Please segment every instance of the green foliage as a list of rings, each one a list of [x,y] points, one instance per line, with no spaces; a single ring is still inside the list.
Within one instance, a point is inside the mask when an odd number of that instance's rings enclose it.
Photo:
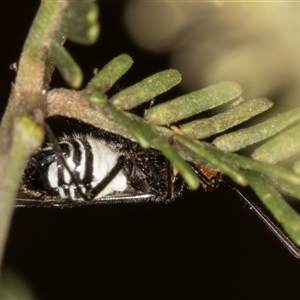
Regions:
[[[68,39],[76,43],[86,45],[90,45],[94,43],[98,39],[100,27],[98,22],[99,8],[97,4],[90,1],[86,1],[83,0],[79,1],[70,1],[68,8],[62,16],[62,20],[61,31],[63,35],[68,37]],[[74,20],[76,20],[76,26],[74,26]]]
[[[124,54],[115,58],[109,62],[99,71],[97,73],[90,81],[84,91],[88,94],[92,93],[96,90],[100,91],[103,93],[107,92],[115,83],[119,79],[127,72],[132,65],[133,61],[131,57],[125,54]]]
[[[88,45],[97,39],[99,28],[97,21],[98,7],[91,1],[65,1],[42,1],[28,35],[18,64],[16,81],[13,87],[7,108],[1,122],[0,133],[1,144],[0,153],[0,162],[1,166],[0,181],[0,263],[2,258],[7,234],[13,210],[14,200],[25,165],[29,156],[43,141],[43,120],[46,114],[45,106],[48,89],[54,67],[53,62],[57,64],[62,74],[71,86],[77,87],[81,84],[82,78],[81,70],[62,46],[66,37]],[[74,15],[80,27],[74,26]],[[67,36],[62,36],[61,32]]]
[[[213,108],[230,101],[236,98],[241,94],[241,90],[240,86],[236,83],[232,82],[220,82],[222,83],[215,84],[205,88],[179,97],[162,104],[156,106],[148,110],[146,114],[145,113],[145,118],[149,123],[157,125],[168,125],[181,120],[192,116],[209,109]]]
[[[185,124],[180,127],[184,134],[192,138],[197,139],[202,139],[218,134],[239,124],[259,114],[273,106],[273,104],[270,100],[263,98],[256,99],[250,100],[229,108],[223,112],[217,114],[213,116],[208,118],[204,118]],[[232,144],[233,144],[231,140],[227,148],[221,148],[225,151],[233,151],[228,149]],[[216,142],[218,138],[213,141],[213,142],[217,147],[221,149],[220,145],[217,146]],[[219,138],[220,140],[224,135]]]
[[[181,77],[180,73],[176,70],[165,70],[149,77],[136,84],[121,91],[112,97],[110,101],[115,107],[121,110],[129,110],[143,103],[148,101],[170,89],[181,81]]]
[[[17,93],[12,93],[8,110],[1,125],[2,137],[12,136],[13,143],[6,148],[21,160],[16,168],[11,160],[6,161],[3,171],[11,168],[12,172],[9,183],[15,182],[7,194],[0,195],[1,199],[12,198],[16,191],[18,179],[15,175],[20,173],[30,152],[41,143],[42,133],[32,137],[32,132],[38,132],[39,126],[43,121],[43,117],[58,114],[75,118],[135,140],[143,147],[153,147],[159,149],[180,172],[187,184],[194,189],[201,185],[185,160],[201,165],[207,165],[224,173],[238,184],[245,186],[248,182],[266,206],[295,242],[300,246],[300,218],[279,194],[285,192],[300,200],[300,175],[282,166],[268,164],[275,163],[299,152],[299,127],[287,128],[297,122],[300,116],[298,108],[284,113],[257,125],[219,136],[213,140],[213,145],[198,140],[219,134],[237,125],[270,108],[273,104],[269,99],[261,98],[246,101],[241,97],[242,89],[236,82],[222,82],[152,107],[146,112],[143,118],[126,111],[133,108],[163,93],[179,83],[181,77],[177,70],[167,70],[153,75],[117,93],[108,100],[106,93],[127,71],[134,61],[126,54],[116,57],[97,73],[83,91],[57,89],[41,94],[49,86],[54,62],[64,78],[72,88],[78,88],[82,81],[82,72],[72,57],[63,47],[65,37],[82,44],[89,44],[96,40],[100,28],[97,22],[98,8],[92,1],[43,1],[30,31],[20,61],[16,83]],[[208,118],[195,120],[191,122],[179,124],[183,135],[173,131],[166,127],[180,121],[181,122],[204,111],[221,108],[222,111]],[[236,151],[268,138],[279,133],[276,137],[262,145],[253,153],[252,159],[230,152]],[[14,153],[17,138],[19,149],[23,149],[28,139],[34,140],[27,149],[26,155],[18,152]],[[33,117],[33,111],[37,108],[44,113],[42,118]],[[0,190],[9,185],[3,180]],[[18,131],[10,130],[17,124]],[[32,123],[36,125],[36,131],[32,129]],[[47,110],[43,105],[47,100]],[[24,136],[20,139],[20,131]]]
[[[284,229],[289,235],[294,242],[298,245],[300,244],[300,237],[299,233],[300,229],[300,217],[298,213],[294,209],[290,207],[277,190],[271,185],[266,183],[261,177],[258,173],[251,171],[247,171],[245,174],[248,180],[250,185],[256,193],[260,198],[264,204],[272,213],[277,221],[281,224]]]
[[[217,137],[213,142],[215,146],[195,140],[214,135],[243,122],[272,107],[273,103],[269,99],[261,98],[245,101],[240,97],[241,89],[236,83],[228,82],[223,82],[152,107],[145,114],[145,120],[129,113],[125,114],[115,108],[113,99],[121,99],[117,108],[132,108],[140,104],[139,100],[126,106],[128,97],[121,97],[117,94],[103,104],[102,109],[128,130],[129,134],[144,147],[154,147],[162,151],[180,171],[192,189],[194,187],[191,169],[182,169],[180,165],[182,160],[168,155],[164,148],[158,141],[164,136],[180,154],[184,159],[200,164],[205,164],[219,170],[233,179],[237,184],[245,186],[249,183],[265,205],[296,243],[300,244],[300,220],[298,215],[283,199],[278,191],[285,192],[300,200],[300,176],[288,169],[278,165],[271,165],[267,163],[273,157],[277,157],[279,153],[270,151],[277,147],[283,147],[291,144],[294,137],[289,131],[298,132],[297,127],[288,131],[288,136],[281,134],[290,140],[283,144],[281,138],[277,143],[275,138],[261,146],[257,149],[264,149],[271,141],[273,146],[266,151],[268,160],[258,161],[232,153],[224,152],[223,148],[232,150],[244,148],[256,142],[261,141],[281,131],[299,120],[299,109],[292,110],[272,118],[257,125]],[[226,103],[235,99],[238,100],[210,118],[201,119],[181,125],[183,136],[156,124],[169,124],[174,121],[183,120],[198,113]],[[155,88],[157,82],[167,81],[168,77],[159,78],[166,75],[161,72],[152,77],[157,79],[152,82],[146,79],[120,92],[126,95],[128,90],[137,98],[145,85],[150,90]],[[142,95],[143,102],[152,98]],[[107,72],[104,76],[110,76]],[[296,152],[285,152],[292,154]],[[164,140],[163,144],[168,145]],[[190,182],[188,178],[192,178]]]
[[[266,162],[273,164],[283,160],[292,156],[300,152],[300,126],[297,125],[284,131],[265,143],[254,151],[252,155],[253,159]]]
[[[64,79],[71,87],[75,88],[79,88],[82,84],[83,76],[82,72],[80,68],[69,53],[66,51],[62,44],[57,42],[54,40],[53,42],[52,40],[50,51],[52,60],[59,71],[61,75]]]
[[[37,299],[34,294],[33,294],[26,281],[21,276],[11,269],[4,267],[2,271],[1,269],[0,288],[0,299],[5,300],[14,300],[18,299],[27,300],[33,300]]]
[[[226,134],[222,135],[214,140],[213,143],[216,147],[225,151],[235,152],[248,146],[264,140],[282,131],[291,125],[295,123],[300,120],[300,108],[296,108],[285,112],[284,112],[261,123]]]

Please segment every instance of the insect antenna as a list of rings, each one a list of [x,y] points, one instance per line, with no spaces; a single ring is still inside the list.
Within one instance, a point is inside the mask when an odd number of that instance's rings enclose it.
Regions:
[[[300,250],[288,237],[266,214],[262,212],[258,205],[255,203],[238,189],[232,181],[228,178],[224,178],[221,173],[215,170],[205,166],[200,165],[190,164],[193,170],[200,180],[204,189],[207,191],[210,191],[218,188],[220,182],[227,186],[237,194],[249,207],[259,218],[268,228],[280,241],[288,250],[292,255],[298,259],[300,259]]]
[[[257,204],[256,204],[251,200],[244,194],[232,183],[228,180],[226,180],[222,179],[222,182],[228,187],[240,196],[240,197],[250,208],[269,229],[280,241],[288,250],[292,255],[298,259],[300,259],[300,250],[288,237],[279,227],[275,225],[273,221],[271,221],[269,217],[263,213]]]

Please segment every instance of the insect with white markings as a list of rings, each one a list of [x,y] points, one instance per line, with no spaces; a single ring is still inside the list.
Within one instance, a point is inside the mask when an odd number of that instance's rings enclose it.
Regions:
[[[79,124],[81,128],[85,127],[88,134],[74,133],[70,135],[65,135],[57,141],[49,134],[51,142],[48,146],[42,148],[32,155],[25,170],[17,206],[76,206],[117,201],[143,201],[150,200],[159,202],[173,198],[180,193],[184,185],[179,175],[172,175],[173,168],[161,152],[154,149],[143,149],[136,143],[122,137],[103,130],[97,129],[91,126],[72,119],[63,119],[55,118],[55,123],[59,121]]]
[[[30,158],[25,171],[18,198],[16,202],[16,207],[69,207],[105,203],[153,201],[158,202],[171,200],[180,195],[186,186],[177,171],[164,156],[161,152],[155,149],[143,149],[136,143],[130,140],[73,119],[63,118],[54,118],[55,123],[62,122],[61,127],[77,124],[81,129],[85,126],[87,134],[77,134],[65,135],[57,141],[51,132],[49,134],[50,144],[40,149]],[[227,178],[217,171],[206,166],[189,163],[192,169],[199,178],[205,191],[215,190],[221,182],[238,194],[244,201],[296,258],[300,258],[300,251],[292,241],[261,211],[259,207],[246,196]]]

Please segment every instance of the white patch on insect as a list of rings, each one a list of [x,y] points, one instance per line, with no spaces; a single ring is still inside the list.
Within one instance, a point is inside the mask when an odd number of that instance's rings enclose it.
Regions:
[[[107,176],[107,175],[115,165],[120,154],[117,154],[111,150],[108,146],[104,144],[100,141],[90,137],[87,138],[87,139],[91,146],[94,157],[93,164],[93,179],[92,184],[91,182],[92,187],[96,186],[101,180]],[[128,186],[127,184],[127,180],[123,173],[120,171],[112,180],[106,187],[106,188],[99,193],[95,198],[99,198],[114,193],[112,192],[121,191],[119,192],[126,190]]]
[[[51,187],[56,188],[58,187],[58,176],[57,174],[58,170],[57,163],[56,161],[50,165],[48,171],[47,178],[48,176],[49,183]]]
[[[105,178],[115,165],[120,154],[121,153],[115,153],[108,145],[97,139],[90,137],[84,137],[80,135],[75,135],[72,137],[79,145],[79,149],[81,153],[81,157],[80,164],[76,167],[74,163],[74,149],[71,143],[69,142],[70,138],[65,137],[60,141],[60,145],[63,144],[68,145],[70,154],[65,160],[67,164],[72,172],[76,171],[79,175],[79,179],[83,181],[86,172],[92,172],[92,179],[89,183],[92,188],[93,188]],[[64,188],[58,184],[58,168],[64,168],[64,183],[68,185],[71,181],[71,176],[64,166],[60,165],[58,167],[57,160],[48,167],[48,177],[49,183],[52,188],[57,188],[61,198],[66,198],[70,197],[71,199],[84,200],[76,196],[76,187],[74,184],[70,184],[68,188],[70,195],[66,195]],[[128,186],[127,179],[121,170],[111,181],[95,198],[96,199],[112,194],[116,192],[121,192],[126,190]],[[90,145],[93,156],[93,164],[90,169],[86,170],[87,162],[86,150],[84,145],[81,141],[85,138]],[[85,193],[86,189],[83,185],[79,183],[82,192]]]

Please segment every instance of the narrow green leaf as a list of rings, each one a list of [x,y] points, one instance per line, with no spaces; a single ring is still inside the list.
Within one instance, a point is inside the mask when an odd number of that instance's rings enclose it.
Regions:
[[[23,114],[22,116],[15,118],[13,122],[13,134],[11,138],[12,144],[10,151],[5,157],[6,161],[4,165],[3,161],[3,157],[1,157],[2,167],[1,171],[6,175],[2,176],[0,195],[0,262],[2,261],[4,246],[13,210],[13,206],[15,199],[15,197],[22,174],[21,170],[24,169],[28,158],[32,151],[38,147],[42,142],[44,136],[42,128],[34,123],[30,118]]]
[[[145,118],[149,123],[157,125],[168,125],[178,121],[189,117],[201,112],[215,107],[230,101],[238,97],[241,93],[241,88],[237,83],[233,82],[220,82],[220,83],[206,87],[206,88],[193,92],[169,101],[159,105],[155,106],[148,110],[145,114]]]
[[[148,133],[146,128],[146,124],[142,122],[135,122],[122,112],[118,110],[111,105],[105,105],[104,107],[103,105],[103,110],[108,114],[112,116],[115,120],[121,124],[131,133],[134,138],[143,148],[147,148],[151,147],[151,136],[149,139],[149,133]]]
[[[294,171],[299,174],[300,174],[300,161],[296,161],[293,166]]]
[[[18,65],[18,71],[15,85],[19,89],[27,90],[35,88],[36,92],[40,92],[40,90],[48,86],[50,81],[51,76],[48,77],[46,82],[44,76],[46,71],[45,60],[48,58],[49,46],[56,33],[59,29],[62,16],[68,4],[66,1],[42,1],[39,9],[28,33]]]
[[[71,87],[75,88],[79,88],[81,85],[83,79],[83,75],[81,70],[80,68],[63,46],[54,40],[53,40],[51,44],[51,57],[56,65],[61,75],[64,79]]]
[[[92,79],[88,84],[85,90],[86,94],[92,93],[95,89],[100,91],[105,92],[111,88],[115,83],[118,80],[129,70],[133,63],[132,58],[126,54],[122,54],[112,60],[103,67]]]
[[[227,134],[222,135],[214,140],[213,143],[216,147],[222,150],[227,151],[234,152],[274,135],[294,123],[300,120],[300,108],[296,108],[271,118],[266,121],[256,125]]]
[[[121,110],[129,110],[139,105],[152,99],[158,95],[165,92],[170,89],[181,81],[181,75],[177,70],[172,69],[166,70],[153,75],[132,86],[129,87],[114,95],[109,101],[116,107]]]
[[[298,213],[292,208],[291,208],[278,192],[275,188],[266,183],[266,181],[261,178],[258,173],[246,171],[245,175],[248,180],[250,185],[270,212],[271,212],[276,220],[281,224],[285,231],[298,246],[300,246],[300,217]]]
[[[256,160],[273,164],[292,156],[300,151],[300,124],[283,132],[265,143],[254,151],[251,157]]]
[[[294,183],[287,180],[282,180],[282,178],[278,178],[277,176],[273,176],[267,175],[269,176],[265,176],[267,181],[273,186],[281,193],[294,197],[296,199],[300,200],[300,185]]]
[[[240,168],[244,170],[250,170],[255,171],[261,174],[266,174],[269,178],[273,178],[275,181],[284,182],[287,184],[291,184],[300,186],[300,176],[288,169],[278,165],[273,165],[266,163],[256,161],[249,158],[238,155],[234,153],[226,153],[208,144],[204,144],[207,150],[209,150],[212,155],[218,156],[219,159],[233,166]]]
[[[89,45],[95,42],[99,35],[100,27],[97,20],[98,20],[99,10],[98,5],[89,1],[80,2],[78,1],[71,1],[69,6],[66,12],[63,16],[62,25],[62,34],[66,35],[71,41],[75,42],[80,44]],[[76,25],[74,24],[76,20]]]
[[[272,107],[273,103],[269,100],[265,98],[258,98],[243,103],[237,106],[230,108],[223,112],[215,115],[212,117],[194,121],[183,125],[180,128],[186,136],[196,139],[201,139],[209,137],[213,135],[224,131],[253,117],[254,116],[263,112]]]
[[[200,158],[210,165],[214,166],[216,169],[224,173],[230,177],[238,184],[243,186],[247,185],[247,180],[237,171],[231,167],[229,163],[223,161],[217,154],[213,153],[207,149],[206,144],[198,141],[195,141],[191,139],[181,135],[176,135],[176,139],[180,144],[196,153]]]
[[[127,128],[127,129],[141,146],[145,148],[152,146],[161,151],[166,158],[177,168],[181,175],[184,180],[190,188],[195,189],[199,187],[200,183],[198,178],[191,169],[188,163],[184,161],[181,157],[166,140],[164,140],[154,128],[150,126],[140,118],[128,113],[126,114],[118,110],[111,105],[104,105],[103,108],[106,113],[110,115],[118,122]]]

